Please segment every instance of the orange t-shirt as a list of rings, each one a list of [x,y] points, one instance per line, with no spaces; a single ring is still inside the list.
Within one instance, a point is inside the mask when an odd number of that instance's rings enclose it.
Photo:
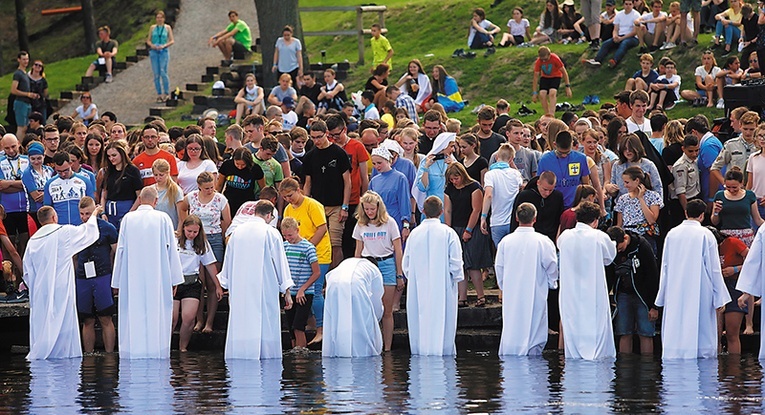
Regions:
[[[178,172],[176,160],[174,156],[166,151],[161,150],[153,156],[147,155],[144,151],[133,159],[133,163],[140,171],[144,187],[152,185],[156,183],[153,175],[152,168],[153,163],[158,159],[165,159],[170,165],[170,176],[178,176]]]
[[[562,78],[563,74],[561,70],[564,66],[563,62],[555,53],[551,53],[549,58],[543,61],[537,57],[534,67],[534,72],[541,72],[541,78]]]

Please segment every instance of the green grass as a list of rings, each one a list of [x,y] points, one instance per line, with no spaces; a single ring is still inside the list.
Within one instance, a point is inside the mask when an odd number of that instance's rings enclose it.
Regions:
[[[446,0],[438,2],[423,0],[389,0],[384,3],[388,8],[385,19],[389,39],[395,51],[391,79],[395,82],[404,71],[408,60],[415,58],[420,59],[428,72],[433,65],[440,64],[458,81],[464,99],[469,100],[469,105],[462,112],[451,115],[463,121],[463,126],[471,126],[476,118],[469,110],[481,103],[493,105],[501,98],[509,100],[513,114],[517,109],[519,102],[531,103],[532,66],[536,58],[537,48],[514,48],[498,49],[495,55],[485,59],[481,50],[475,59],[451,59],[452,52],[458,48],[466,48],[469,20],[476,3],[468,0]],[[579,104],[586,95],[598,94],[602,102],[609,101],[624,85],[627,78],[638,69],[637,48],[630,50],[625,60],[614,70],[604,68],[593,70],[585,67],[579,62],[584,58],[594,57],[594,53],[587,51],[585,45],[552,45],[551,49],[563,59],[570,74],[573,93],[572,99],[561,96],[558,100]],[[320,50],[326,50],[327,62],[349,61],[355,63],[358,57],[356,36],[341,37],[312,37],[305,39],[311,62],[320,60]],[[355,28],[355,12],[301,13],[303,29],[307,31],[346,30]],[[701,47],[689,50],[677,48],[665,54],[675,60],[685,88],[691,88],[694,80],[693,71],[700,63]],[[356,67],[345,82],[346,88],[355,91],[360,90],[368,78],[372,59],[369,40],[365,41],[365,67]],[[522,3],[506,1],[494,9],[487,8],[487,18],[504,29],[513,7]],[[669,113],[672,118],[688,117],[701,112],[711,118],[724,116],[722,110],[698,109],[682,103]],[[522,5],[533,29],[537,25],[543,2]],[[359,3],[349,0],[303,0],[301,6],[353,5]],[[367,13],[363,23],[367,28],[378,19],[376,13]],[[703,35],[699,38],[701,46],[709,43],[711,35]],[[539,103],[528,106],[541,112]],[[657,62],[664,53],[655,53],[654,57]],[[521,118],[527,121],[535,119],[539,115]]]

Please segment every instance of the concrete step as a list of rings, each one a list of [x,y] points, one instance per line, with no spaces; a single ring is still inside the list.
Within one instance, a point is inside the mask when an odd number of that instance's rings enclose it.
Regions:
[[[191,91],[200,91],[204,90],[207,86],[207,84],[201,83],[187,83],[185,87],[186,90]]]
[[[149,111],[149,115],[152,116],[156,116],[163,117],[168,113],[176,109],[174,108],[176,107],[166,106],[159,106],[155,107],[151,107]],[[157,104],[160,105],[162,104]]]
[[[149,55],[149,49],[147,48],[137,48],[136,50],[136,54],[137,56],[148,57]]]

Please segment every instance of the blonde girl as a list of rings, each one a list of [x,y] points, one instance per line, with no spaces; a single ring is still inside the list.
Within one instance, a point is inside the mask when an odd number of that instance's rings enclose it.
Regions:
[[[173,223],[174,229],[177,229],[180,215],[180,204],[184,198],[184,194],[180,187],[170,177],[170,166],[167,160],[161,159],[156,159],[152,165],[152,171],[156,182],[153,186],[156,188],[158,195],[158,201],[154,209],[168,213]]]

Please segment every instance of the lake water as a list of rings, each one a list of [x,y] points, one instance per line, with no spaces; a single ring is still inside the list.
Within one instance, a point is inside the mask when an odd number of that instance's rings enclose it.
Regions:
[[[222,353],[207,352],[173,353],[171,360],[120,361],[116,355],[87,356],[81,360],[65,360],[26,362],[20,354],[0,355],[0,414],[72,414],[76,413],[211,414],[356,413],[376,414],[431,413],[447,414],[458,413],[651,413],[687,414],[696,413],[762,413],[762,367],[753,354],[741,357],[723,356],[716,359],[663,362],[657,357],[626,356],[613,361],[591,362],[565,360],[556,352],[547,352],[543,357],[501,358],[492,353],[464,352],[455,358],[419,357],[397,352],[379,357],[354,359],[322,359],[318,352],[286,354],[283,360],[225,362]]]

